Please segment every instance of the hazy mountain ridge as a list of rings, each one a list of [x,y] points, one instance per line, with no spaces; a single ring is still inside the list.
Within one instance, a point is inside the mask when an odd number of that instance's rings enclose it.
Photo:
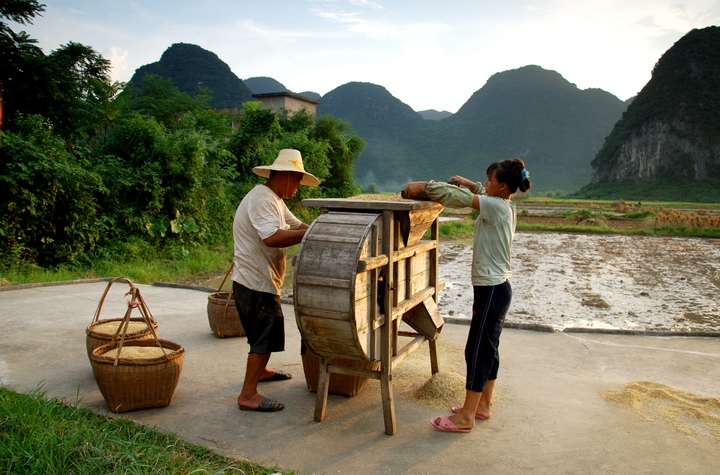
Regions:
[[[383,189],[397,189],[410,180],[444,179],[453,174],[463,174],[472,179],[482,180],[488,164],[498,159],[518,156],[524,159],[539,190],[563,189],[569,191],[577,190],[589,181],[591,172],[590,163],[605,138],[626,107],[624,103],[609,93],[596,89],[582,91],[553,71],[547,71],[535,65],[495,74],[454,115],[439,121],[429,121],[390,94],[382,87],[365,83],[352,83],[341,86],[325,95],[318,109],[318,114],[331,114],[350,122],[357,133],[366,139],[367,145],[356,166],[356,179],[362,184],[376,183]]]
[[[269,77],[253,77],[244,80],[245,85],[251,90],[253,94],[260,94],[280,92],[292,92],[278,81]]]
[[[445,119],[453,115],[450,111],[439,111],[432,109],[421,111],[418,112],[421,116],[427,120],[440,120]]]
[[[428,120],[391,94],[382,86],[361,82],[351,82],[340,86],[319,98],[318,114],[330,114],[351,123],[353,131],[365,139],[366,147],[356,163],[355,176],[359,185],[377,184],[383,190],[399,189],[410,180],[441,179],[457,173],[479,180],[483,179],[486,167],[492,161],[513,156],[523,157],[532,173],[535,190],[576,190],[590,181],[590,162],[627,105],[610,94],[599,90],[581,91],[556,72],[544,70],[537,65],[495,74],[454,114],[441,120]],[[281,82],[273,78],[258,76],[242,81],[216,55],[197,46],[179,43],[172,45],[158,62],[138,68],[132,81],[141,84],[140,77],[149,72],[171,78],[182,91],[194,93],[199,84],[214,90],[213,105],[217,107],[235,107],[252,98],[253,93],[290,92]],[[308,97],[318,100],[316,94],[307,92]]]

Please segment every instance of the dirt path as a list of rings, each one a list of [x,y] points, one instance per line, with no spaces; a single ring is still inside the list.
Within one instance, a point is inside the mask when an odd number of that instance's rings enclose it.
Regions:
[[[711,239],[617,235],[521,232],[516,234],[513,252],[512,305],[507,318],[508,322],[546,325],[559,330],[567,328],[598,328],[636,330],[682,331],[720,331],[720,240]],[[472,299],[470,276],[471,249],[465,245],[441,243],[440,279],[447,285],[440,295],[440,310],[443,315],[456,318],[470,318]]]

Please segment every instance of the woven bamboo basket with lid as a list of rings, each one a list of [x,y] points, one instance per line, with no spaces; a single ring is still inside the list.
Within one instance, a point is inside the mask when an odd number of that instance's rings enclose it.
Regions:
[[[233,293],[222,289],[233,268],[234,262],[230,267],[218,289],[219,291],[211,293],[208,297],[207,309],[209,325],[212,331],[220,338],[245,336],[246,334],[240,321],[234,299]]]
[[[103,305],[111,287],[116,281],[124,281],[129,284],[130,289],[125,295],[127,297],[131,295],[134,285],[129,279],[123,278],[114,278],[109,281],[104,291],[96,309],[93,319],[86,329],[86,344],[88,357],[90,358],[93,351],[96,348],[118,340],[121,332],[125,332],[127,340],[143,339],[152,338],[153,331],[157,331],[158,325],[154,319],[150,318],[150,324],[143,318],[131,318],[127,320],[125,328],[123,330],[123,323],[127,319],[123,318],[100,319],[100,317]]]
[[[152,317],[147,306],[138,289],[132,285],[128,308],[121,326],[126,329],[133,309],[138,308],[144,320],[151,330],[151,339],[127,339],[127,333],[123,331],[119,338],[96,348],[91,352],[90,359],[94,375],[99,388],[109,407],[112,412],[125,412],[140,409],[166,406],[170,404],[181,374],[183,363],[184,349],[180,344],[160,339],[151,324]]]

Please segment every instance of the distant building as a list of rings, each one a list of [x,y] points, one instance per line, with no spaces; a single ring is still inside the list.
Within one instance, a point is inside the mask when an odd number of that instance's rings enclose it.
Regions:
[[[253,94],[252,96],[262,103],[263,108],[270,109],[278,111],[284,108],[291,111],[298,111],[305,108],[310,113],[316,115],[316,107],[320,102],[304,96],[290,92],[277,92],[271,93]]]

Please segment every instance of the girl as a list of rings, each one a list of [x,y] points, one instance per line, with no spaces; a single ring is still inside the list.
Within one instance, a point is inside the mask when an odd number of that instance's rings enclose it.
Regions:
[[[448,207],[471,207],[479,211],[474,227],[472,278],[474,293],[473,314],[465,350],[465,356],[467,367],[465,400],[463,406],[452,407],[453,415],[433,418],[430,423],[438,430],[450,432],[469,432],[475,426],[475,419],[485,420],[491,417],[491,401],[499,366],[498,345],[505,317],[510,305],[512,292],[508,279],[511,275],[511,248],[516,225],[516,210],[512,199],[517,190],[525,192],[532,186],[523,160],[516,158],[494,162],[487,168],[487,179],[484,184],[477,183],[460,176],[452,176],[451,181],[457,181],[460,187],[440,182],[413,182],[405,191],[411,196],[424,190],[431,199]]]

